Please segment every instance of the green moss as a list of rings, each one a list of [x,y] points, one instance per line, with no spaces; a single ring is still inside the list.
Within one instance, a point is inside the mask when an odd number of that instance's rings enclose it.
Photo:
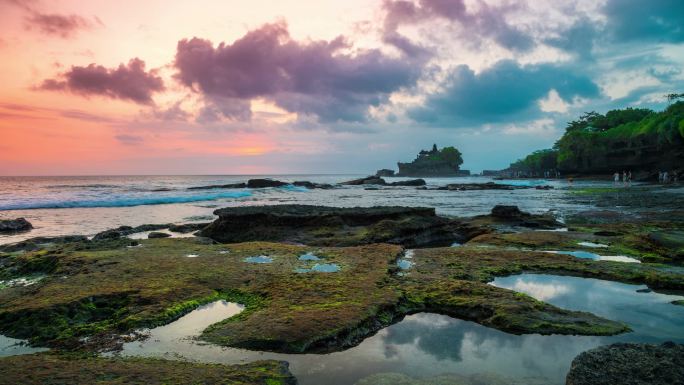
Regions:
[[[167,323],[205,303],[221,299],[244,304],[247,308],[239,314],[209,327],[200,336],[206,341],[229,346],[286,352],[328,351],[341,349],[355,344],[378,329],[394,322],[403,315],[419,311],[430,311],[470,320],[513,333],[615,334],[627,330],[624,325],[585,313],[563,310],[525,295],[487,285],[494,277],[532,271],[592,277],[647,284],[655,288],[684,288],[682,275],[670,273],[657,266],[586,261],[556,254],[478,247],[416,249],[416,264],[408,275],[398,276],[393,268],[401,247],[384,244],[338,248],[318,248],[259,242],[223,245],[201,244],[191,239],[158,239],[142,241],[142,247],[128,248],[118,245],[109,249],[62,249],[57,255],[55,274],[41,282],[38,290],[7,288],[0,291],[0,333],[16,337],[33,337],[33,342],[63,347],[97,347],[100,342],[135,329]],[[339,273],[296,274],[294,268],[301,265],[298,256],[310,250],[325,256],[326,261],[346,266]],[[544,233],[553,238],[525,239],[532,244],[560,241],[574,244],[576,239],[555,238],[557,233]],[[274,262],[267,264],[251,264],[242,261],[246,256],[271,255]],[[86,346],[79,338],[85,336],[103,337],[90,339]],[[185,258],[186,254],[198,254],[198,258]]]
[[[193,384],[270,385],[295,385],[297,380],[289,373],[286,363],[275,361],[261,361],[240,365],[205,364],[145,358],[104,358],[80,354],[58,354],[44,353],[0,358],[0,367],[4,368],[0,384],[24,384],[28,385],[54,383],[79,384],[106,384],[141,383],[158,385]]]

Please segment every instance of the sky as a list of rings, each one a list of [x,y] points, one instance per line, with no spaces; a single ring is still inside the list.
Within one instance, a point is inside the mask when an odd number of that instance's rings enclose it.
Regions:
[[[413,159],[420,149],[455,145],[463,154],[465,170],[499,169],[535,150],[551,147],[564,131],[566,123],[586,112],[628,107],[666,108],[665,94],[684,91],[684,1],[678,0],[548,0],[357,0],[199,1],[125,0],[0,0],[0,175],[251,174],[368,173]]]

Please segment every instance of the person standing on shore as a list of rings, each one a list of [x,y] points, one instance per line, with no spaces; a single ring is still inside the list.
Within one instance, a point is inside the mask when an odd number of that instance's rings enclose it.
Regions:
[[[628,173],[627,178],[629,188],[630,187],[631,187],[632,178],[632,174],[631,169]]]
[[[626,170],[623,170],[622,175],[623,188],[624,187],[626,187],[627,183],[627,175]]]
[[[663,174],[663,183],[665,184],[669,183],[669,176],[667,171],[664,171]]]
[[[618,185],[620,176],[619,172],[615,172],[613,176],[614,178],[614,186],[617,186]]]

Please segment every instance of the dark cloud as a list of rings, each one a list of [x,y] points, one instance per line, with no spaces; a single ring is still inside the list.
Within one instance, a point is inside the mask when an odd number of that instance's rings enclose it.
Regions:
[[[518,7],[509,5],[497,6],[491,6],[483,2],[479,3],[479,9],[470,13],[463,0],[420,0],[416,3],[404,0],[384,0],[383,7],[385,13],[384,28],[385,42],[396,46],[400,49],[408,43],[408,39],[401,40],[397,38],[397,29],[404,24],[415,24],[439,18],[462,24],[464,35],[470,43],[476,42],[483,38],[491,38],[500,45],[511,50],[524,52],[534,48],[534,39],[523,31],[509,24],[505,18],[506,14]],[[417,45],[413,42],[411,49],[416,49]],[[402,45],[396,45],[396,40]]]
[[[129,100],[141,104],[153,104],[152,93],[164,90],[163,80],[157,74],[155,70],[145,71],[145,62],[136,58],[130,60],[128,65],[121,64],[118,68],[110,69],[92,63],[86,67],[74,66],[68,71],[62,74],[58,78],[45,80],[37,89],[56,91],[67,91],[86,96],[96,95],[125,100]]]
[[[125,145],[138,145],[142,144],[144,141],[143,137],[132,135],[122,134],[114,136],[116,137],[114,138],[121,143]]]
[[[164,109],[154,109],[153,114],[154,117],[165,121],[186,121],[190,118],[191,114],[183,109],[181,106],[182,101],[178,101],[172,106],[168,108]]]
[[[28,28],[36,28],[40,31],[45,34],[58,36],[62,38],[68,38],[73,37],[79,31],[93,28],[95,23],[80,16],[74,14],[68,15],[52,14],[48,14],[37,12],[32,12],[25,20]],[[98,18],[94,19],[101,24]]]
[[[522,66],[513,61],[504,60],[477,74],[466,65],[459,66],[450,75],[444,92],[429,96],[424,106],[410,111],[408,115],[416,121],[448,126],[469,124],[473,125],[506,121],[523,118],[528,119],[539,112],[537,101],[545,97],[551,89],[555,89],[563,100],[570,101],[575,97],[594,97],[599,95],[599,87],[586,76],[574,73],[570,68],[549,64]]]
[[[255,98],[264,98],[289,111],[307,115],[315,115],[322,121],[364,121],[369,106],[376,106],[386,101],[391,93],[405,87],[411,87],[420,75],[423,62],[407,58],[390,58],[378,50],[360,50],[351,55],[340,51],[351,48],[342,37],[329,41],[298,42],[291,39],[284,23],[266,24],[230,44],[222,43],[215,47],[210,41],[197,38],[182,40],[178,43],[175,64],[178,71],[176,77],[179,82],[203,94],[209,102],[210,109],[219,111],[228,118],[247,119],[250,115],[248,100]]]
[[[600,31],[595,22],[585,17],[581,17],[565,30],[559,31],[558,36],[545,40],[548,44],[574,54],[580,59],[587,60],[592,60],[592,51],[596,40],[599,36]]]
[[[41,11],[37,0],[0,0],[0,3],[6,3],[17,7],[25,11],[26,16],[24,17],[25,27],[28,29],[36,29],[44,34],[56,36],[63,38],[69,38],[75,36],[79,31],[91,29],[98,25],[103,26],[102,21],[96,16],[91,19],[88,19],[76,14],[68,14],[68,15],[52,13],[46,13]]]
[[[648,41],[666,43],[677,43],[684,42],[684,1],[678,0],[653,0],[649,1],[635,0],[608,0],[603,11],[607,17],[607,31],[613,39],[620,42],[639,41]]]
[[[90,113],[78,110],[65,110],[60,112],[61,115],[68,118],[86,121],[101,123],[115,123],[116,120],[104,116],[92,114]]]

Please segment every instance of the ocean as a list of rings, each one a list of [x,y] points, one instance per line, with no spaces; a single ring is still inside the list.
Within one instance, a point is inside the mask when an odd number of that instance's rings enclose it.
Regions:
[[[0,244],[15,242],[37,236],[78,235],[93,235],[98,232],[123,225],[134,226],[151,223],[181,223],[211,221],[215,217],[212,212],[218,208],[245,205],[302,204],[350,207],[359,206],[390,205],[434,207],[439,214],[449,216],[470,216],[488,213],[495,204],[510,204],[519,206],[523,210],[536,213],[551,211],[561,218],[571,212],[588,209],[586,205],[574,204],[563,199],[568,193],[568,182],[561,180],[500,180],[495,183],[534,185],[546,184],[553,186],[552,190],[527,189],[508,191],[452,191],[418,190],[414,187],[389,187],[366,191],[366,186],[339,186],[330,190],[304,188],[290,185],[278,188],[189,190],[190,187],[246,182],[250,178],[270,178],[287,182],[302,180],[333,184],[360,177],[365,175],[230,175],[226,176],[112,176],[0,177],[0,219],[24,217],[33,224],[34,230],[24,233],[0,236]],[[487,177],[460,177],[456,178],[425,178],[429,188],[443,186],[450,183],[481,183],[494,181]],[[575,186],[592,185],[610,185],[610,182],[575,182]],[[411,178],[386,178],[388,183]]]

